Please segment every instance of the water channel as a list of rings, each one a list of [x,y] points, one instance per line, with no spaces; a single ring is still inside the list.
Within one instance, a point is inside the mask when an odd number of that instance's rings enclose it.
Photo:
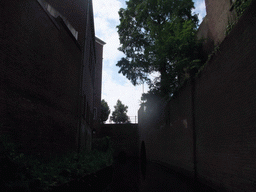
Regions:
[[[191,192],[196,191],[194,192],[202,191],[213,192],[214,190],[208,187],[201,184],[197,184],[186,176],[179,174],[159,164],[152,162],[142,163],[136,158],[128,157],[130,158],[122,157],[120,158],[116,158],[113,166],[114,170],[113,174],[112,183],[103,191],[106,192],[159,192]]]

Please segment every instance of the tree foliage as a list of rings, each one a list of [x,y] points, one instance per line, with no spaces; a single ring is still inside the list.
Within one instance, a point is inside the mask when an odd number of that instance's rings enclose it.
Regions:
[[[235,9],[237,14],[237,17],[240,18],[244,12],[250,5],[252,1],[253,0],[236,0],[234,4]]]
[[[106,101],[103,99],[101,102],[101,119],[100,117],[101,123],[104,123],[108,118],[110,113],[110,109]]]
[[[200,66],[199,54],[200,44],[196,39],[196,34],[198,23],[197,15],[191,13],[191,11],[194,7],[194,3],[190,0],[130,0],[126,2],[128,8],[124,9],[122,7],[119,11],[120,23],[117,27],[121,46],[119,50],[123,52],[127,57],[121,59],[116,65],[120,68],[119,73],[121,73],[129,79],[134,85],[146,82],[149,84],[151,90],[160,93],[160,95],[171,95],[188,76],[190,69]],[[154,72],[159,72],[161,76],[151,80],[148,75]]]
[[[117,104],[113,107],[116,109],[112,112],[112,116],[109,118],[116,123],[130,123],[129,117],[127,116],[127,112],[128,106],[126,106],[119,100],[117,100]]]

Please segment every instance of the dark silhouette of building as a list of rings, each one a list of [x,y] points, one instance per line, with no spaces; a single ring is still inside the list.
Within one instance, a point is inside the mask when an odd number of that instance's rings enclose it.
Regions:
[[[23,149],[26,153],[30,153],[44,155],[54,153],[63,153],[69,150],[73,150],[85,148],[89,150],[91,146],[92,131],[94,122],[97,122],[98,115],[93,115],[94,110],[100,112],[99,105],[101,92],[102,58],[102,51],[104,42],[95,37],[93,15],[92,0],[37,0],[27,1],[13,0],[13,1],[0,1],[0,61],[1,65],[0,76],[1,81],[0,104],[0,119],[1,123],[0,134],[11,134],[15,140],[23,145]]]

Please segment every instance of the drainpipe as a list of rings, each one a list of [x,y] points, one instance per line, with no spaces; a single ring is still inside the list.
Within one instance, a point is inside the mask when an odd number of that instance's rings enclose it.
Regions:
[[[193,156],[194,172],[194,179],[196,182],[197,178],[197,154],[196,150],[197,146],[196,130],[195,119],[195,78],[196,70],[195,68],[190,71],[191,83],[191,102],[192,118],[192,122],[193,138]]]
[[[85,46],[81,47],[82,54],[81,63],[80,72],[79,70],[80,77],[78,99],[78,115],[77,113],[78,119],[78,153],[79,153],[81,149],[81,135],[82,119],[81,120],[82,116],[83,106],[82,107],[83,95],[83,83],[84,69],[85,55],[86,47],[87,37],[86,37],[88,33],[87,32],[88,29],[87,28],[86,24],[88,23],[89,11],[89,1],[87,4],[87,15],[85,27],[85,32],[84,37],[85,35],[84,45]]]
[[[79,81],[79,86],[78,99],[78,103],[77,101],[78,105],[77,110],[78,110],[77,114],[78,122],[78,147],[77,151],[78,153],[80,152],[81,144],[81,126],[82,122],[81,122],[82,106],[82,93],[83,77],[84,61],[84,46],[82,49],[82,58],[79,74],[80,74]]]

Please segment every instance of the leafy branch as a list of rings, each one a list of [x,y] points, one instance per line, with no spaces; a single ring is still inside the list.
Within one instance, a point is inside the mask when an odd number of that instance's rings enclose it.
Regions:
[[[10,136],[6,135],[1,135],[0,142],[4,150],[2,159],[3,163],[0,168],[4,172],[7,174],[3,180],[6,191],[43,191],[41,190],[47,191],[51,189],[51,187],[60,185],[69,181],[97,171],[113,163],[113,153],[112,144],[109,138],[98,139],[97,141],[93,141],[93,150],[89,152],[83,151],[80,153],[70,151],[64,155],[55,157],[47,162],[44,162],[40,159],[38,159],[33,156],[28,156],[22,153],[18,153],[16,149],[18,145],[10,141]]]

